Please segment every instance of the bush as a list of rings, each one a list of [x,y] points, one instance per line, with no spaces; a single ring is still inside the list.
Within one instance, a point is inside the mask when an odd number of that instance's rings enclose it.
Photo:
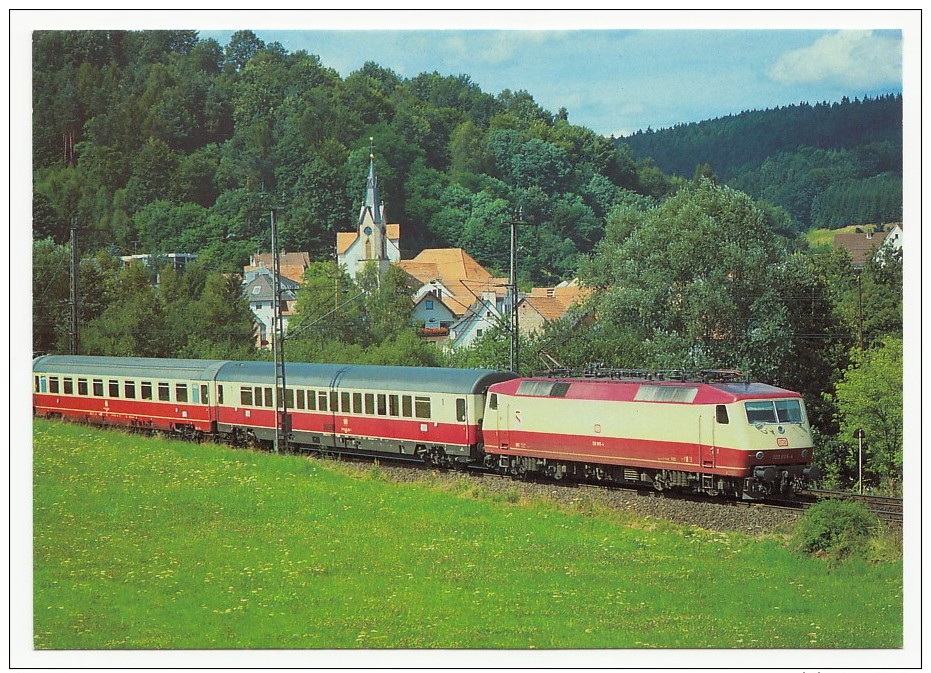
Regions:
[[[867,552],[872,535],[878,524],[877,518],[862,505],[855,502],[831,499],[820,502],[808,509],[793,531],[792,544],[797,551],[838,560],[855,555],[863,555]]]

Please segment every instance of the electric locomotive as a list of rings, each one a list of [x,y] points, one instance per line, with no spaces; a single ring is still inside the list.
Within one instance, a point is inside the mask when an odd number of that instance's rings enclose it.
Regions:
[[[653,379],[625,374],[618,378],[524,378],[499,383],[489,387],[484,424],[486,465],[501,472],[517,475],[539,473],[558,479],[569,476],[619,483],[651,485],[657,490],[673,489],[712,495],[726,494],[747,499],[789,497],[819,475],[812,463],[813,442],[803,400],[798,393],[763,384],[736,381],[734,372],[721,372],[716,382],[708,372],[695,381]]]

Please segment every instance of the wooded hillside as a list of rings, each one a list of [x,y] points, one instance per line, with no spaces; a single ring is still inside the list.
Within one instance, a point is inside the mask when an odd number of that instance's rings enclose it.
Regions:
[[[748,111],[720,118],[653,131],[649,129],[618,140],[617,144],[628,146],[635,157],[652,159],[662,171],[689,178],[697,171],[710,171],[731,186],[785,208],[793,215],[797,228],[820,227],[833,228],[856,224],[902,221],[902,94],[852,101],[845,97],[840,103],[799,104],[776,109]]]

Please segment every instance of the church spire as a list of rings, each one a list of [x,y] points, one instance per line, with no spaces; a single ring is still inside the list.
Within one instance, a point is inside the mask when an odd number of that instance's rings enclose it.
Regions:
[[[374,156],[374,150],[373,145],[370,145],[370,165],[366,188],[364,203],[359,218],[359,224],[361,224],[367,210],[371,215],[373,224],[384,225],[382,207],[378,189],[377,178],[375,173]]]

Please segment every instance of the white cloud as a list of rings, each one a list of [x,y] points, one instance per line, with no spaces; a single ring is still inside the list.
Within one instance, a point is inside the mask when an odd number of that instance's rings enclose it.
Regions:
[[[848,30],[835,33],[821,37],[809,47],[784,53],[768,71],[769,77],[779,83],[788,85],[827,82],[853,87],[871,87],[902,81],[902,43],[901,36],[879,35],[871,31]]]

